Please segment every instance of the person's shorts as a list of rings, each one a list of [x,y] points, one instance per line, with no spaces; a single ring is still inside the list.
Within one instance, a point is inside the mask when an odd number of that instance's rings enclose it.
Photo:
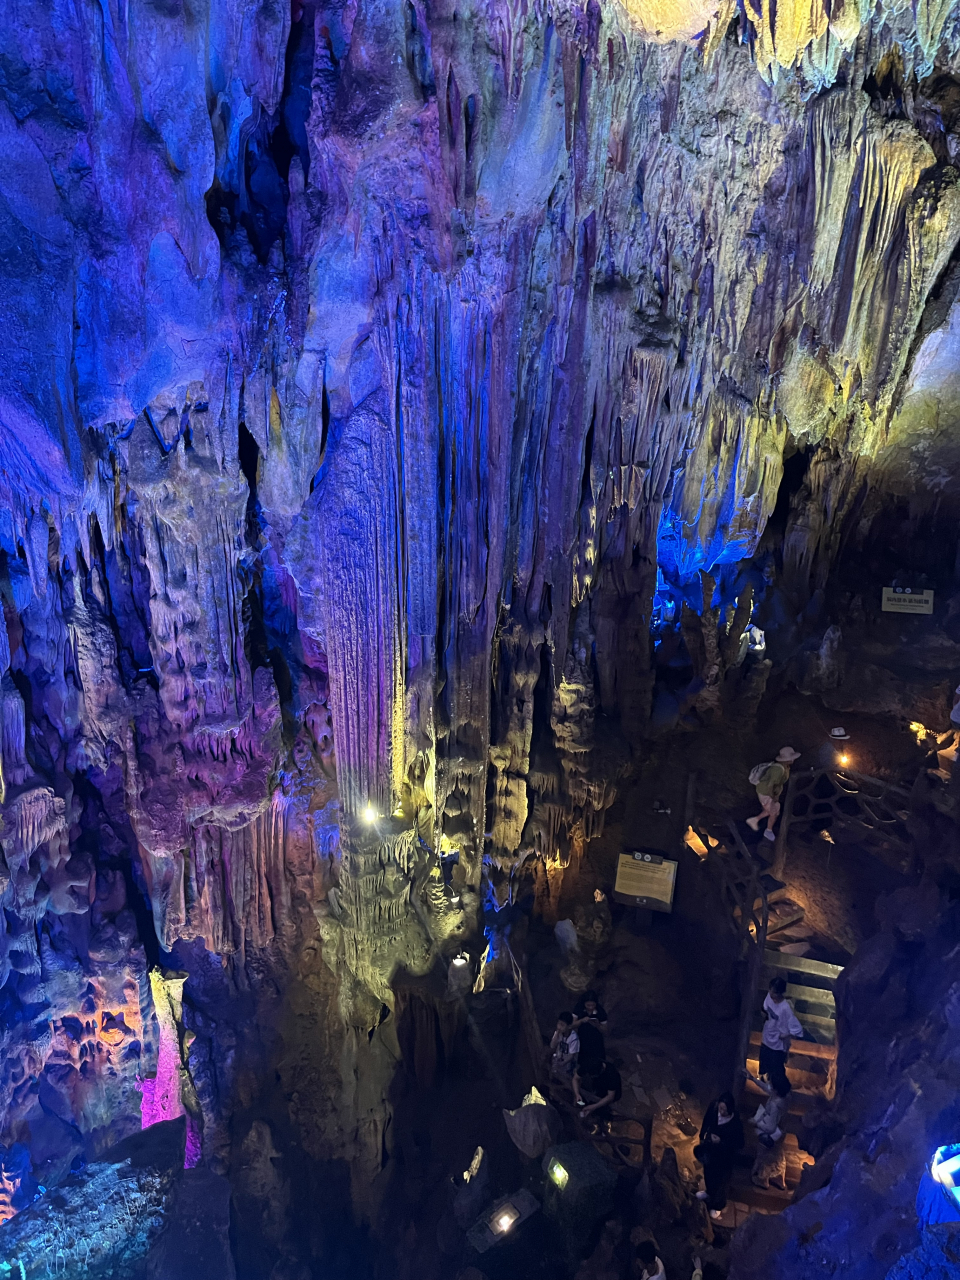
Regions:
[[[781,807],[779,800],[772,796],[758,793],[758,797],[764,814],[775,817],[779,815]]]

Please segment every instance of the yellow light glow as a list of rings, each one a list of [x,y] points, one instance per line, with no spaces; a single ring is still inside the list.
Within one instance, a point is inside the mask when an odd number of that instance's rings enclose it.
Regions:
[[[848,766],[850,762],[850,758],[848,754],[844,753],[839,756],[839,764],[843,767]]]
[[[371,824],[375,822],[377,818],[376,810],[370,805],[368,804],[364,810],[363,816],[365,821]]]
[[[911,732],[915,735],[918,745],[922,744],[929,732],[925,726],[919,722],[911,722],[909,726]]]
[[[550,1177],[557,1187],[562,1190],[567,1185],[569,1178],[568,1171],[562,1166],[558,1160],[554,1159],[550,1163],[548,1171]]]
[[[491,1230],[496,1234],[505,1234],[519,1218],[520,1213],[513,1205],[507,1204],[498,1209],[490,1222]]]

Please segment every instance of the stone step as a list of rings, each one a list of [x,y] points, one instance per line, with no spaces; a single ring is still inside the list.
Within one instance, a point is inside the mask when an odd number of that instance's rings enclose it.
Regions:
[[[815,978],[821,981],[817,984],[828,983],[832,986],[844,967],[803,957],[787,956],[775,951],[764,951],[764,969],[774,970],[777,974],[792,973],[803,975],[808,979]]]
[[[832,992],[826,989],[791,983],[787,983],[786,995],[793,1005],[797,1013],[805,1012],[822,1017],[835,1018],[835,998]],[[762,991],[766,994],[768,983],[758,985],[758,991]]]
[[[801,1116],[822,1096],[819,1090],[811,1090],[804,1087],[791,1088],[788,1102],[788,1110],[791,1115]],[[756,1112],[757,1106],[769,1096],[757,1085],[752,1081],[746,1080],[744,1090],[744,1110],[752,1115]]]
[[[767,931],[768,935],[774,935],[803,920],[806,910],[799,904],[788,898],[783,898],[769,906]]]
[[[813,1094],[820,1094],[825,1087],[828,1078],[826,1071],[810,1071],[797,1068],[788,1064],[787,1069],[787,1076],[793,1090],[802,1089]],[[759,1061],[757,1057],[748,1057],[746,1064],[748,1070],[757,1075],[759,1071]]]
[[[813,1058],[828,1061],[835,1060],[837,1055],[837,1047],[835,1042],[826,1044],[816,1042],[796,1040],[791,1043],[791,1048],[787,1061],[789,1066],[791,1060],[795,1057]],[[762,1029],[751,1032],[750,1039],[751,1046],[758,1048],[762,1040]]]
[[[835,1043],[836,1026],[835,1021],[831,1018],[809,1014],[805,1012],[797,1011],[797,1017],[806,1034],[805,1040],[795,1042],[807,1044],[813,1042],[832,1047]],[[758,1013],[754,1018],[753,1031],[761,1031],[765,1020],[763,1016]]]
[[[749,1169],[745,1174],[735,1173],[727,1192],[728,1200],[754,1208],[758,1208],[773,1212],[781,1212],[793,1202],[793,1190],[782,1191],[775,1189],[764,1190],[752,1184]]]

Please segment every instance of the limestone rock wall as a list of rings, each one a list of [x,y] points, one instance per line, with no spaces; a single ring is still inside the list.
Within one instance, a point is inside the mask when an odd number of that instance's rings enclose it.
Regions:
[[[780,672],[807,646],[830,655],[831,576],[879,541],[907,553],[955,526],[958,382],[958,10],[949,3],[858,9],[631,4],[401,2],[53,0],[0,13],[0,315],[0,537],[3,897],[0,998],[5,1002],[0,1129],[24,1133],[52,1087],[71,1100],[54,1113],[96,1149],[136,1121],[133,1077],[156,1068],[147,966],[187,963],[201,989],[218,963],[238,1025],[249,992],[283,989],[316,937],[341,980],[329,1052],[348,1081],[382,1017],[397,964],[423,974],[439,953],[472,942],[483,873],[532,857],[562,868],[600,829],[629,749],[647,733],[658,676],[650,632],[682,647],[693,611],[706,638],[685,706],[693,715],[722,715],[749,586]],[[222,1025],[191,987],[197,1092],[217,1159],[228,1159],[227,1120],[256,1094],[237,1057],[249,1029]],[[380,1158],[385,1096],[381,1080],[362,1104],[371,1170]],[[755,707],[770,666],[746,680],[739,707]],[[342,1135],[354,1103],[330,1103]],[[460,857],[446,886],[438,857]]]

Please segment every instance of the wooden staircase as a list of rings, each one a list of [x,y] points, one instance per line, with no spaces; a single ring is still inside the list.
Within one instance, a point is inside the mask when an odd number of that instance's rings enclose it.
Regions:
[[[787,1074],[792,1087],[785,1130],[786,1190],[757,1188],[751,1181],[751,1171],[757,1148],[755,1131],[748,1122],[767,1095],[751,1081],[746,1082],[740,1105],[748,1143],[727,1193],[732,1202],[768,1212],[778,1212],[791,1203],[804,1167],[814,1162],[814,1157],[803,1148],[803,1117],[815,1101],[833,1097],[837,1053],[835,1016],[834,985],[842,967],[766,948],[756,992],[754,1027],[750,1035],[745,1067],[755,1076],[759,1071],[759,1052],[763,1022],[762,1003],[772,978],[779,975],[787,979],[787,995],[804,1030],[805,1039],[793,1041],[787,1061]]]

